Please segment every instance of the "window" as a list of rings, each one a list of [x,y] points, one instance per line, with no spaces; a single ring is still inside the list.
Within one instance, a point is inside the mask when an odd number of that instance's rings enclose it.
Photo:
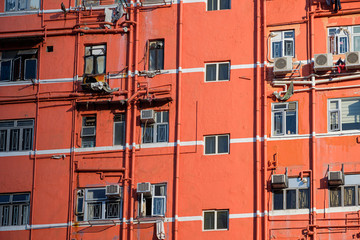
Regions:
[[[290,56],[294,57],[295,55],[295,50],[294,41],[295,43],[294,36],[294,30],[290,30],[286,31],[282,31],[272,32],[271,36],[271,54],[272,58],[284,57],[285,56]]]
[[[272,128],[272,132],[274,136],[290,135],[297,134],[297,102],[290,102],[288,103],[273,103],[272,106],[272,121],[273,119]]]
[[[169,115],[168,111],[162,111],[160,112],[155,112],[155,122],[152,124],[146,123],[142,125],[142,142],[145,143],[167,142],[168,142],[168,136],[169,130],[168,126],[169,120]]]
[[[5,0],[5,11],[21,11],[34,10],[39,9],[40,5],[40,0]]]
[[[310,207],[310,203],[309,178],[304,178],[302,182],[300,178],[289,178],[289,187],[285,189],[273,189],[273,210],[294,209],[306,209]]]
[[[218,10],[231,9],[230,0],[207,0],[207,10],[209,11]]]
[[[0,121],[0,152],[17,151],[21,151],[32,150],[33,136],[34,120],[30,119],[26,119],[24,120],[20,120]]]
[[[125,115],[123,114],[116,114],[114,117],[114,145],[124,145],[125,137]]]
[[[328,128],[330,132],[338,131],[355,130],[360,130],[360,98],[346,98],[344,99],[332,99],[328,101]]]
[[[228,230],[229,214],[229,210],[205,210],[207,211],[203,211],[203,229],[204,231],[211,230]]]
[[[82,120],[83,120],[82,125],[82,130],[81,134],[82,140],[82,147],[95,147],[96,143],[96,116],[84,116]]]
[[[328,30],[328,36],[329,52],[333,54],[343,54],[349,51],[360,51],[360,26],[344,26],[340,27],[330,28]]]
[[[27,50],[9,51],[5,51],[1,52],[0,60],[1,60],[0,70],[1,72],[1,76],[0,81],[11,81],[28,80],[32,80],[37,78],[37,49],[29,49]]]
[[[355,206],[360,205],[360,175],[345,175],[345,185],[338,186],[333,187],[329,187],[329,206],[332,207],[338,207]]]
[[[149,42],[149,71],[162,70],[164,69],[164,40],[155,40]]]
[[[90,75],[94,74],[96,75],[101,74],[105,74],[106,70],[106,45],[95,45],[93,46],[86,46],[85,49],[85,69],[84,71],[86,75]]]
[[[224,62],[220,63],[211,63],[205,64],[206,72],[205,82],[220,81],[226,81],[230,80],[230,63],[228,62]]]
[[[166,208],[166,184],[152,184],[151,187],[151,194],[141,194],[139,198],[139,216],[143,217],[160,216],[165,216]]]
[[[223,135],[215,135],[205,136],[205,154],[225,154],[229,153],[229,135],[227,134]]]
[[[0,194],[0,226],[23,225],[28,224],[29,217],[30,193],[14,193],[12,194]]]
[[[122,199],[120,195],[117,197],[108,197],[106,194],[106,188],[88,188],[84,189],[78,190],[77,195],[77,200],[76,213],[78,221],[99,220],[106,219],[117,219],[121,218],[122,214]],[[121,193],[121,187],[120,190]]]

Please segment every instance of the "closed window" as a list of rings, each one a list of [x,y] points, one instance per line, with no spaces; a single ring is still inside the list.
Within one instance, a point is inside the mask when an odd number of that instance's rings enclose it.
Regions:
[[[125,137],[125,114],[116,114],[114,117],[114,145],[124,145]]]
[[[273,103],[272,106],[272,130],[273,136],[291,135],[296,134],[297,134],[297,102],[290,102],[288,103]]]
[[[165,216],[166,208],[166,184],[151,184],[151,193],[146,193],[140,194],[139,199],[139,216],[143,217],[160,216]]]
[[[106,72],[106,45],[95,45],[93,46],[86,46],[85,49],[85,58],[84,56],[85,64],[85,69],[84,71],[85,75],[92,75],[105,74]]]
[[[273,197],[273,210],[296,209],[306,209],[310,207],[310,199],[309,182],[309,178],[304,178],[305,180],[304,182],[297,178],[289,179],[289,187],[285,189],[275,189],[272,191]]]
[[[18,120],[0,121],[0,152],[21,151],[32,150],[33,138],[34,120],[30,119],[26,119],[22,120]]]
[[[77,220],[80,221],[98,220],[107,219],[120,219],[122,214],[122,206],[121,187],[115,188],[113,189],[119,189],[118,194],[114,194],[110,195],[106,194],[106,188],[92,188],[82,189],[77,191],[77,203],[76,210]]]
[[[151,143],[168,142],[169,128],[169,112],[167,111],[157,111],[159,112],[155,112],[155,121],[154,123],[150,123],[146,122],[142,125],[142,143]]]
[[[87,147],[95,147],[96,143],[96,116],[84,116],[82,119],[82,129],[81,133],[82,143],[82,147],[86,148]]]
[[[30,193],[13,193],[11,194],[0,194],[0,226],[5,226],[24,225],[28,224],[29,220],[30,204]]]
[[[229,210],[207,210],[203,211],[203,229],[204,231],[211,230],[228,230],[229,216]]]
[[[37,78],[37,55],[38,57],[37,49],[30,49],[26,50],[10,51],[5,51],[1,52],[0,72],[1,71],[0,77],[0,81],[12,81],[29,80],[33,80]]]
[[[227,134],[223,135],[215,135],[205,136],[205,154],[225,154],[229,153],[229,135]]]
[[[330,207],[337,207],[352,206],[359,205],[359,201],[357,193],[359,192],[359,186],[357,185],[353,186],[349,185],[344,185],[346,186],[333,187],[329,188],[329,195]]]
[[[152,40],[154,41],[149,41],[149,71],[162,70],[164,69],[164,40]]]
[[[294,30],[289,30],[287,31],[282,31],[272,32],[271,37],[271,57],[274,58],[282,57],[286,56],[290,56],[294,57],[295,55],[295,47]]]
[[[220,63],[211,63],[205,64],[206,72],[205,80],[206,82],[223,81],[228,81],[230,78],[230,63],[228,62],[222,62]]]
[[[231,0],[207,0],[207,9],[208,11],[219,10],[230,9],[231,7]]]
[[[344,99],[334,99],[328,100],[328,128],[330,132],[338,131],[355,130],[360,130],[360,98],[346,98]]]
[[[40,0],[5,0],[5,11],[23,11],[34,10],[39,9],[40,5]]]

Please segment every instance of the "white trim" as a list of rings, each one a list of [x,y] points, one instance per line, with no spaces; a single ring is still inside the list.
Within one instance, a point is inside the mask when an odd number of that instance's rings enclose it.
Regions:
[[[269,216],[282,216],[297,215],[301,215],[310,214],[311,212],[311,210],[309,209],[293,209],[291,210],[273,210],[269,212]]]
[[[178,217],[178,221],[180,222],[195,221],[202,221],[203,219],[203,217],[201,216],[189,216],[187,217]]]

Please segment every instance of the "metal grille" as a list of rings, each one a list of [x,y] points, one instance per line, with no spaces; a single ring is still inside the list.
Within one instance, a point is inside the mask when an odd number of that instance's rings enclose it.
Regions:
[[[353,64],[358,63],[359,59],[359,58],[358,54],[354,52],[355,53],[352,53],[348,54],[346,61],[349,63]]]
[[[287,64],[285,59],[281,58],[282,59],[278,59],[275,63],[275,67],[279,69],[282,69],[286,67],[286,63]]]
[[[319,65],[326,65],[327,63],[327,59],[326,55],[320,55],[318,56],[317,56],[316,60],[316,64]]]

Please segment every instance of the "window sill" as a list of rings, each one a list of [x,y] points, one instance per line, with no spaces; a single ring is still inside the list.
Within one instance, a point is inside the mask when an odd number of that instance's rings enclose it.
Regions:
[[[286,135],[275,135],[268,138],[271,139],[277,139],[292,138],[298,138],[300,137],[307,138],[311,135],[309,134],[300,135],[298,134],[288,134]]]
[[[137,216],[136,221],[138,221],[138,223],[143,222],[141,223],[145,222],[150,223],[160,221],[165,221],[165,217],[163,216],[147,216],[143,217],[138,217]]]
[[[227,155],[231,154],[228,152],[226,153],[218,153],[208,154],[204,154],[204,156],[212,156],[217,155],[215,156],[222,155]]]
[[[309,208],[305,208],[307,209],[290,209],[276,210],[272,210],[269,212],[269,216],[279,216],[296,215],[301,215],[310,214],[311,212]]]
[[[33,81],[29,80],[25,80],[13,81],[0,80],[0,86],[3,85],[20,85],[29,84],[33,84]],[[37,81],[36,79],[35,81]]]
[[[358,135],[360,134],[360,130],[348,130],[344,131],[336,131],[324,133],[317,134],[317,136],[327,136],[325,135],[330,136],[328,135],[333,136],[337,136]]]
[[[227,229],[206,229],[208,230],[203,229],[203,232],[208,232],[221,231],[229,231],[228,227]]]

